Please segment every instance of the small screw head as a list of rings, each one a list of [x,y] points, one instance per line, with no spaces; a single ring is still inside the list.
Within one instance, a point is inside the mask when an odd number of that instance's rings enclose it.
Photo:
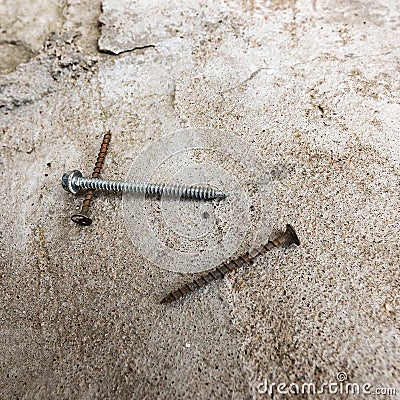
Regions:
[[[70,171],[64,174],[62,178],[62,186],[65,190],[74,194],[77,194],[80,190],[80,188],[72,183],[73,178],[78,177],[82,177],[82,173],[77,170],[73,170],[75,171]]]
[[[71,216],[71,220],[76,223],[82,226],[90,226],[92,223],[92,219],[89,217],[83,214],[76,214]]]

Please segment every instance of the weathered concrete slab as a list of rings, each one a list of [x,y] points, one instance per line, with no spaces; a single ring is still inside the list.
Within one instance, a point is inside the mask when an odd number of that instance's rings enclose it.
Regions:
[[[34,55],[39,53],[42,49],[44,41],[52,31],[58,30],[62,24],[61,7],[58,1],[50,0],[46,0],[29,2],[18,0],[5,0],[0,3],[0,24],[1,28],[0,33],[0,74],[12,72],[19,64],[28,62]]]
[[[2,144],[1,171],[2,176],[1,269],[1,398],[161,398],[267,398],[256,390],[262,381],[304,384],[336,381],[340,370],[348,374],[347,382],[369,383],[374,387],[399,387],[399,260],[398,215],[400,106],[398,33],[400,12],[398,2],[291,1],[177,2],[170,4],[104,1],[99,46],[103,52],[121,53],[143,45],[155,47],[118,56],[96,54],[97,64],[83,33],[93,43],[93,16],[86,2],[71,6],[61,33],[47,38],[53,44],[28,64],[3,77],[1,119],[0,135]],[[278,228],[290,221],[297,229],[303,245],[266,255],[250,266],[168,308],[157,303],[164,294],[192,276],[170,272],[145,258],[130,239],[122,196],[100,195],[93,206],[94,225],[86,229],[74,225],[69,218],[83,200],[64,193],[59,182],[64,171],[77,167],[90,174],[103,132],[111,128],[113,136],[103,175],[112,178],[125,178],[135,158],[167,133],[201,127],[225,133],[254,146],[274,180]],[[221,157],[223,170],[247,188],[247,172],[228,153]],[[142,212],[152,225],[161,226],[150,208]],[[222,220],[229,227],[238,223],[233,215]],[[167,231],[177,227],[168,223],[159,237],[165,241]],[[89,20],[78,27],[79,11]],[[295,397],[276,393],[274,398]],[[238,153],[253,151],[245,146]],[[204,161],[201,151],[195,160]],[[162,167],[154,175],[162,177]],[[326,392],[320,398],[333,398]]]
[[[27,2],[20,0],[3,0],[0,5],[1,30],[0,35],[0,41],[20,41],[30,48],[32,52],[38,52],[42,49],[43,43],[51,31],[57,30],[61,27],[62,21],[62,9],[59,1],[53,0],[44,0]]]

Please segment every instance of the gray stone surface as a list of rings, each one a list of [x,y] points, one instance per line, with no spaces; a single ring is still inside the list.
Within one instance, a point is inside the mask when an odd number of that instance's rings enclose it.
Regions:
[[[339,370],[347,373],[349,382],[400,389],[399,316],[400,309],[398,216],[400,211],[399,180],[400,146],[399,28],[400,6],[397,1],[353,2],[334,0],[195,2],[121,2],[105,0],[101,3],[70,1],[63,3],[31,1],[30,13],[18,2],[3,2],[1,6],[3,36],[1,46],[16,46],[16,60],[1,59],[0,76],[2,219],[0,225],[0,321],[0,399],[71,399],[270,398],[257,392],[257,385],[267,378],[270,382],[321,383],[335,380]],[[114,179],[125,178],[135,157],[168,132],[198,127],[221,130],[257,147],[266,168],[274,178],[277,217],[275,230],[290,222],[296,227],[303,245],[266,254],[252,265],[167,308],[159,304],[160,297],[193,276],[171,272],[146,259],[130,240],[120,195],[99,195],[93,206],[94,225],[84,229],[71,223],[70,214],[79,208],[82,198],[69,195],[61,189],[60,178],[65,171],[77,167],[89,175],[104,131],[111,129],[113,136],[103,175]],[[235,162],[225,168],[240,181],[244,176]],[[304,396],[276,394],[273,398],[308,398]],[[97,19],[102,23],[97,52]],[[15,15],[21,15],[21,24],[15,24]],[[22,53],[20,42],[30,54]],[[320,398],[333,398],[325,392]]]
[[[28,3],[22,0],[3,0],[0,4],[0,62],[2,66],[1,73],[8,73],[13,71],[18,64],[27,62],[35,54],[39,53],[43,46],[43,42],[47,37],[50,32],[60,29],[62,24],[61,11],[61,2],[53,0],[32,1]]]

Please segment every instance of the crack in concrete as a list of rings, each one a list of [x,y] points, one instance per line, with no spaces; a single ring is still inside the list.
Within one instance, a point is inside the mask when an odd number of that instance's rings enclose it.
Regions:
[[[150,48],[155,49],[156,47],[156,45],[152,44],[148,44],[150,45],[138,46],[134,47],[130,49],[123,50],[118,52],[115,52],[111,50],[107,49],[102,49],[99,47],[98,46],[98,51],[101,53],[117,56],[121,55],[125,53],[134,52],[134,51],[150,49]]]
[[[323,56],[319,56],[311,59],[307,61],[295,63],[295,64],[284,66],[280,68],[261,67],[251,73],[249,77],[245,79],[241,82],[233,87],[225,90],[221,92],[221,95],[235,90],[240,87],[245,85],[259,75],[259,73],[263,70],[278,71],[285,70],[297,67],[301,65],[309,64],[317,61],[321,61]],[[352,56],[342,59],[332,59],[328,61],[344,63],[356,59],[369,58],[374,57],[378,57],[390,54],[399,49],[400,47],[397,47],[392,50],[384,52],[377,53],[365,55]]]

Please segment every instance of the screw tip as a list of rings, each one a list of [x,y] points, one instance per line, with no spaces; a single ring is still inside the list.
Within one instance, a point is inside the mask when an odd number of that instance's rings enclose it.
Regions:
[[[215,199],[219,199],[220,200],[224,199],[229,195],[221,191],[216,191],[214,194],[213,198]]]

